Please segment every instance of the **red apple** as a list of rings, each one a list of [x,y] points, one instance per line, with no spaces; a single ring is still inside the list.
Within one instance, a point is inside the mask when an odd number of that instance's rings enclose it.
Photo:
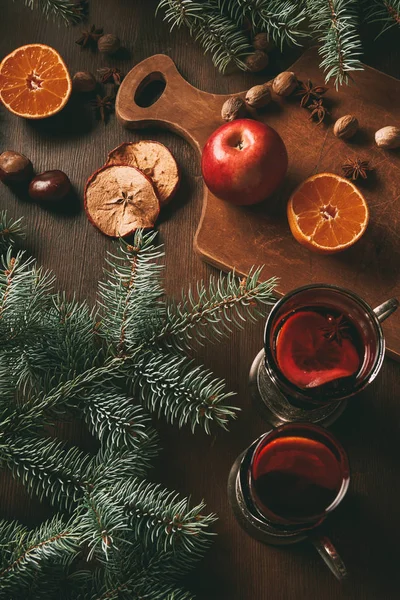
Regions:
[[[207,186],[214,195],[235,205],[249,205],[259,203],[271,195],[283,181],[287,170],[288,158],[284,142],[275,130],[261,122],[249,119],[238,119],[221,126],[210,136],[204,147],[202,155],[202,172],[204,180]]]

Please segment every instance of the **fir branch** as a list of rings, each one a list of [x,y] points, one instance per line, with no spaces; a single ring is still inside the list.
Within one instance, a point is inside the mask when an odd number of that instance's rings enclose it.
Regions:
[[[244,59],[251,51],[247,38],[244,34],[230,18],[221,13],[216,2],[211,1],[202,3],[195,2],[191,0],[161,0],[158,5],[157,12],[161,9],[165,11],[164,19],[171,24],[171,30],[175,27],[187,26],[191,36],[203,46],[205,53],[210,53],[214,64],[221,72],[225,71],[228,65],[232,63],[242,69],[246,69]]]
[[[205,506],[204,501],[190,509],[188,498],[180,499],[177,493],[163,489],[160,485],[134,479],[122,485],[116,494],[117,501],[124,506],[124,513],[129,516],[130,533],[134,540],[138,541],[144,549],[161,551],[166,552],[170,550],[181,554],[183,558],[191,564],[204,554],[205,550],[209,547],[213,534],[207,531],[209,526],[217,520],[214,514],[202,515]]]
[[[29,492],[37,495],[40,500],[46,498],[54,505],[61,509],[71,509],[82,496],[86,485],[85,477],[90,460],[89,456],[76,448],[65,450],[63,443],[57,440],[43,438],[2,436],[0,447],[0,463],[8,467],[15,478],[20,480]]]
[[[221,11],[227,13],[236,22],[242,27],[247,20],[251,24],[253,31],[265,31],[270,39],[282,49],[285,43],[297,45],[301,45],[303,41],[308,35],[304,24],[306,17],[306,11],[302,2],[286,0],[216,0]]]
[[[0,270],[0,336],[3,348],[11,342],[15,344],[16,342],[25,341],[36,332],[41,330],[44,313],[48,307],[51,300],[50,292],[54,282],[54,277],[51,273],[36,267],[33,259],[23,260],[24,254],[20,252],[14,257],[10,247],[5,256],[1,257]]]
[[[135,391],[140,398],[142,403],[148,410],[166,418],[167,422],[173,423],[177,422],[179,427],[190,423],[193,432],[197,425],[201,425],[207,433],[211,433],[210,426],[212,421],[226,430],[229,419],[235,418],[238,408],[230,406],[225,401],[235,394],[225,391],[225,382],[214,377],[212,373],[202,367],[193,367],[193,362],[185,357],[181,357],[161,351],[154,351],[150,354],[144,355],[140,363],[135,365],[132,379]]]
[[[19,535],[17,539],[7,544],[5,548],[0,545],[1,561],[2,567],[0,573],[0,587],[2,594],[7,593],[9,597],[19,598],[22,590],[27,589],[35,579],[38,573],[46,564],[65,561],[66,555],[75,555],[79,548],[79,535],[73,529],[70,523],[65,523],[60,517],[56,516],[52,519],[44,523],[38,528],[30,532],[24,528],[17,525]],[[2,560],[6,556],[6,561]]]
[[[381,24],[381,29],[377,37],[393,27],[400,26],[400,0],[363,0],[363,5],[366,12],[366,21],[373,23],[375,22]]]
[[[162,314],[162,305],[158,302],[163,292],[160,283],[160,273],[163,267],[155,262],[164,255],[160,247],[153,244],[157,232],[145,234],[139,229],[135,234],[134,240],[132,245],[121,240],[120,251],[117,255],[109,253],[108,264],[112,268],[106,272],[107,278],[105,283],[100,283],[99,292],[99,299],[101,322],[99,332],[113,348],[116,355],[123,355],[137,345],[142,340],[144,333],[158,324]]]
[[[251,270],[248,276],[240,279],[233,272],[226,275],[221,274],[217,279],[211,275],[207,288],[202,281],[197,287],[196,293],[189,289],[188,295],[183,298],[180,304],[171,303],[167,307],[166,323],[154,340],[164,343],[168,346],[179,350],[190,348],[195,341],[201,344],[206,340],[218,341],[232,332],[233,327],[242,329],[246,320],[255,321],[260,317],[265,318],[265,312],[261,310],[261,306],[273,304],[274,300],[273,293],[277,282],[277,278],[272,278],[265,282],[258,282],[263,268]]]
[[[59,18],[65,22],[65,24],[75,24],[81,21],[84,16],[84,3],[79,4],[65,0],[25,0],[26,5],[32,9],[40,9],[44,14],[46,18],[52,17],[55,18]]]
[[[10,245],[15,244],[16,241],[25,237],[25,234],[21,224],[22,224],[22,218],[15,220],[7,217],[7,211],[0,211],[0,253]]]
[[[134,450],[116,452],[115,448],[109,447],[103,447],[98,453],[92,461],[87,472],[87,477],[90,482],[90,486],[107,490],[115,485],[121,479],[137,477],[144,478],[152,466],[152,462],[158,453],[158,438],[155,434],[154,437],[142,438],[142,446]]]
[[[359,59],[361,52],[361,43],[357,28],[357,5],[356,0],[306,0],[311,27],[316,34],[321,45],[319,52],[323,59],[319,66],[326,72],[325,80],[328,81],[334,77],[336,88],[344,83],[349,83],[352,71],[364,69]]]
[[[118,544],[124,540],[124,531],[127,527],[127,520],[120,505],[112,501],[104,489],[87,491],[84,496],[78,518],[81,537],[81,543],[86,544],[89,550],[87,556],[87,560],[91,560],[94,556],[101,563],[115,558],[114,554],[118,552]]]
[[[132,450],[147,450],[153,457],[152,448],[157,447],[157,434],[150,425],[150,418],[140,406],[135,406],[132,400],[118,390],[100,386],[97,390],[86,396],[82,401],[85,419],[93,435],[97,437],[104,447],[112,447],[114,451],[120,448]]]

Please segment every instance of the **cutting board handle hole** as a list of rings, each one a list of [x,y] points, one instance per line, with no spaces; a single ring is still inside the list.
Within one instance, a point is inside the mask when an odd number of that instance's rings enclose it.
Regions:
[[[155,104],[163,94],[166,86],[166,80],[161,72],[152,72],[145,77],[138,86],[134,96],[134,101],[139,107],[146,108]]]

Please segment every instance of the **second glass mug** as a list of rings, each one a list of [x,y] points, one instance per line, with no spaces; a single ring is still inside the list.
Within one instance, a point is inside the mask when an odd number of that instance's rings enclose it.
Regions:
[[[345,408],[347,399],[365,389],[375,378],[382,366],[385,352],[385,341],[381,323],[399,307],[397,299],[393,298],[373,309],[356,294],[343,288],[326,284],[313,284],[290,291],[274,305],[267,319],[264,336],[264,348],[254,360],[250,373],[250,390],[268,422],[275,426],[286,422],[299,421],[315,422],[325,425],[331,424]]]
[[[342,446],[330,432],[316,425],[299,423],[290,423],[271,430],[264,434],[239,456],[233,465],[228,479],[228,497],[236,518],[245,531],[255,538],[269,544],[278,545],[294,544],[306,540],[310,540],[337,579],[343,579],[346,575],[345,565],[329,539],[321,533],[321,525],[329,514],[335,510],[346,494],[349,484],[350,474],[347,456]]]

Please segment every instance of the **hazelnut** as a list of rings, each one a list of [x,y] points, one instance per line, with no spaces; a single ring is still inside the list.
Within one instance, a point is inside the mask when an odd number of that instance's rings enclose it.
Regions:
[[[254,86],[248,90],[245,99],[247,105],[253,108],[261,108],[267,105],[271,100],[271,95],[270,86],[267,84],[263,84]]]
[[[272,85],[272,89],[274,93],[280,96],[286,97],[290,95],[294,91],[298,85],[297,78],[293,72],[286,71],[281,73],[273,80]]]
[[[100,37],[98,41],[98,50],[103,53],[108,54],[114,54],[120,49],[121,43],[119,38],[113,34],[105,34]]]
[[[245,62],[247,69],[252,72],[257,72],[261,71],[267,67],[269,62],[268,55],[264,52],[260,50],[256,50],[254,53],[247,56]]]
[[[358,131],[359,125],[357,118],[351,115],[345,115],[337,120],[334,125],[333,132],[335,136],[341,139],[347,140],[354,136],[357,131]]]
[[[60,170],[50,170],[42,173],[36,176],[31,182],[29,186],[29,194],[31,198],[38,201],[55,202],[62,200],[70,193],[72,187],[69,179],[65,173]]]
[[[378,147],[386,149],[395,149],[400,147],[400,128],[393,126],[387,126],[382,128],[375,133],[375,141]]]
[[[236,96],[227,99],[224,103],[221,110],[221,117],[226,121],[232,121],[236,119],[244,118],[247,113],[245,102],[241,98]]]
[[[89,72],[78,72],[73,76],[73,80],[72,82],[74,91],[79,93],[84,92],[82,93],[90,92],[94,91],[96,87],[96,80],[93,74]]]
[[[265,52],[269,52],[274,49],[275,45],[274,44],[269,38],[267,34],[268,33],[262,32],[256,35],[253,40],[253,46],[255,50],[260,50]]]
[[[31,161],[23,154],[13,151],[5,151],[0,156],[0,180],[8,184],[21,183],[30,179],[33,174],[33,166]]]

